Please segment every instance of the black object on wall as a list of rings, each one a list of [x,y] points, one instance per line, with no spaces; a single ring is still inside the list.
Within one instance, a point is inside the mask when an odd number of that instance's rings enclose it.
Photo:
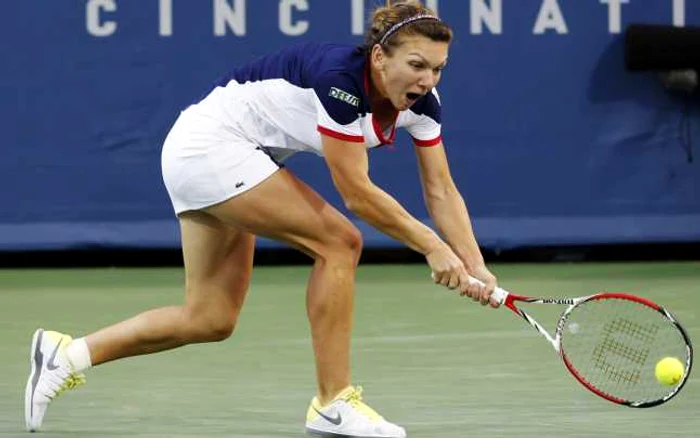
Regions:
[[[663,86],[668,90],[680,92],[687,96],[682,107],[680,121],[678,129],[678,139],[686,154],[688,164],[693,162],[693,147],[691,123],[691,100],[689,96],[696,95],[700,89],[699,85],[700,59],[700,27],[679,27],[663,25],[641,24],[632,24],[626,28],[624,50],[626,68],[630,71],[646,71],[655,73]]]
[[[638,24],[631,24],[625,31],[625,54],[626,66],[630,70],[666,71],[691,68],[696,69],[700,67],[700,27],[679,27],[660,25]]]
[[[662,25],[640,24],[631,24],[625,31],[625,64],[627,69],[631,71],[646,71],[657,72],[663,85],[670,89],[692,92],[698,89],[698,71],[700,71],[700,27],[678,27]]]

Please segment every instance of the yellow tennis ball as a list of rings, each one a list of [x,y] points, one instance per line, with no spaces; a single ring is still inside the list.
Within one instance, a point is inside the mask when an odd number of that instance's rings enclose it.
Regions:
[[[683,376],[684,372],[684,365],[680,360],[674,357],[666,357],[657,362],[655,369],[655,376],[660,383],[665,385],[672,386],[679,382]]]

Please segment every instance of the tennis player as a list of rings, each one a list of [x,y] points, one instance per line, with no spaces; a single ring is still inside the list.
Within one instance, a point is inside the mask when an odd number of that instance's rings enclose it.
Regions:
[[[306,432],[327,437],[405,437],[404,429],[383,419],[362,400],[361,389],[351,385],[350,344],[356,271],[362,247],[361,233],[348,219],[278,162],[294,152],[305,151],[323,156],[344,203],[354,215],[424,255],[437,283],[486,304],[497,281],[486,267],[471,226],[467,208],[452,179],[441,138],[441,108],[436,86],[446,65],[452,33],[449,27],[418,1],[376,8],[363,47],[309,43],[294,46],[241,66],[216,83],[203,98],[183,111],[167,136],[162,151],[163,178],[180,224],[186,279],[185,304],[155,309],[75,340],[59,332],[36,330],[31,344],[31,370],[25,394],[26,426],[31,432],[40,428],[49,404],[60,393],[83,383],[85,369],[117,359],[162,351],[193,343],[221,341],[232,335],[251,277],[255,234],[290,244],[314,258],[307,289],[307,308],[316,363],[318,392],[309,405],[306,420]],[[427,209],[444,239],[409,214],[394,198],[373,183],[368,174],[368,149],[393,143],[398,128],[405,128],[413,138]],[[483,280],[486,286],[469,285],[468,274]]]

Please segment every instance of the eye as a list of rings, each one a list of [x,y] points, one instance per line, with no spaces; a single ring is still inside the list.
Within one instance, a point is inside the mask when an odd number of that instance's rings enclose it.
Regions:
[[[420,62],[414,61],[412,61],[408,63],[413,69],[420,70],[424,68],[424,64]]]

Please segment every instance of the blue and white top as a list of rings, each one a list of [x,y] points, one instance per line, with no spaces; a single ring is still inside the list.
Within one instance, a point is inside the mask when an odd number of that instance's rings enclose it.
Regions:
[[[391,128],[383,131],[372,115],[369,98],[368,58],[362,47],[334,44],[304,43],[258,59],[236,69],[215,83],[204,98],[193,104],[197,112],[217,119],[250,141],[264,148],[283,149],[285,155],[298,151],[307,151],[322,155],[321,137],[319,133],[351,142],[364,142],[368,148],[394,142],[397,127],[406,127],[417,146],[435,146],[441,141],[441,109],[438,95],[435,90],[419,98],[409,109],[399,112]]]

